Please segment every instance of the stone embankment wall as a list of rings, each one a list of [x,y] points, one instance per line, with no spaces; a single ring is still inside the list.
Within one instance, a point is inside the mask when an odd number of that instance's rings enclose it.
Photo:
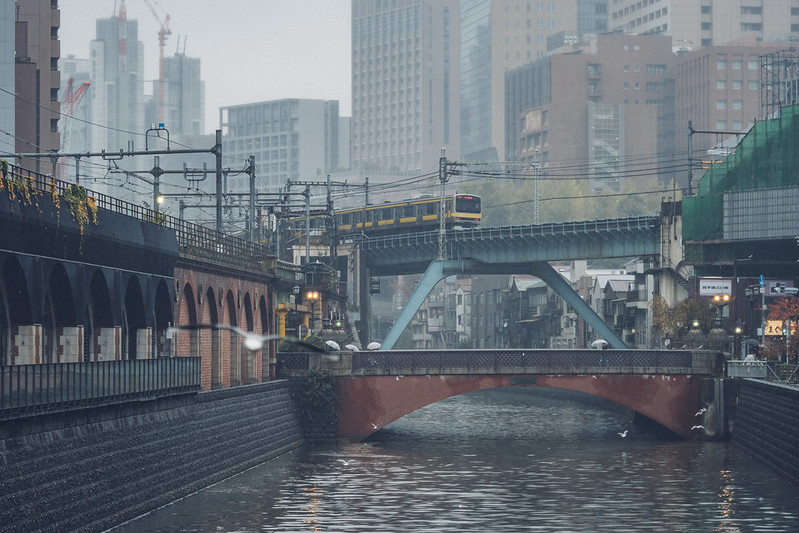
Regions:
[[[732,422],[731,433],[731,442],[746,449],[748,454],[770,465],[781,474],[794,482],[799,482],[799,463],[795,460],[799,455],[799,389],[787,386],[755,380],[735,380],[737,401]]]
[[[102,531],[303,445],[303,436],[286,380],[204,393],[173,401],[122,406],[101,412],[76,413],[0,427],[0,532],[63,531]]]

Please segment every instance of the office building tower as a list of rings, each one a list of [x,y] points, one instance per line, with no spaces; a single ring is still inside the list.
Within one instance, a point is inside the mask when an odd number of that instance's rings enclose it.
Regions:
[[[91,115],[93,122],[105,127],[93,127],[91,138],[91,151],[116,151],[142,145],[146,126],[144,119],[143,70],[143,47],[138,38],[138,20],[127,18],[123,3],[117,15],[107,19],[97,19],[96,24],[96,37],[90,44]]]
[[[553,0],[549,2],[522,2],[514,0],[461,0],[461,150],[463,158],[469,160],[509,160],[516,147],[506,145],[505,130],[505,72],[544,57],[548,50],[547,38],[562,31],[579,39],[578,30],[588,33],[602,31],[601,13],[607,1],[595,0]],[[590,4],[595,12],[589,18]],[[583,23],[584,27],[578,27],[578,20]]]
[[[58,37],[60,14],[57,3],[50,0],[19,0],[14,7],[16,50],[13,79],[15,99],[14,125],[15,153],[40,153],[58,151],[60,147],[58,124],[60,109],[58,97],[59,91],[59,81],[58,63],[60,52]],[[43,173],[52,173],[53,167],[50,161],[39,158],[23,158],[17,162],[23,167]],[[7,5],[3,14],[7,17]]]
[[[418,173],[436,171],[442,147],[450,159],[458,159],[460,146],[459,103],[459,3],[455,0],[352,0],[352,166],[361,173],[376,171],[412,171]]]
[[[691,50],[714,45],[724,45],[749,36],[761,41],[786,41],[799,39],[799,3],[789,0],[754,1],[750,0],[611,0],[610,11],[610,29],[633,34],[664,34],[672,37],[675,49]]]
[[[226,166],[233,168],[242,168],[251,155],[255,156],[257,181],[256,186],[260,192],[275,192],[281,189],[288,180],[321,180],[329,173],[339,169],[340,147],[338,101],[331,101],[304,99],[284,99],[225,107],[220,109],[220,124],[223,134],[223,152]],[[249,192],[249,184],[246,179],[230,178],[227,182],[227,192]]]

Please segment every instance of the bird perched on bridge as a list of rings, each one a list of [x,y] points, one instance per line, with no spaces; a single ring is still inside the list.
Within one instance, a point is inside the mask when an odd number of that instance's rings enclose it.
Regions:
[[[288,340],[293,343],[301,346],[311,351],[323,352],[324,350],[312,344],[296,339],[288,339],[279,335],[261,335],[251,332],[247,332],[237,327],[225,324],[192,324],[172,327],[168,328],[167,332],[175,332],[179,330],[222,329],[233,331],[243,338],[243,343],[244,347],[251,351],[257,351],[262,349],[266,342],[273,340]]]

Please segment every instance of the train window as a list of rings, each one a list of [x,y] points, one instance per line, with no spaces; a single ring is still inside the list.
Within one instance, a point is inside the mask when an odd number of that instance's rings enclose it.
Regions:
[[[339,215],[339,225],[351,225],[352,223],[352,214],[349,213],[345,214]]]
[[[480,197],[469,195],[460,195],[456,197],[455,211],[465,213],[481,213],[481,206]]]
[[[416,206],[412,205],[406,205],[403,209],[403,217],[407,218],[414,217],[416,216],[415,209]]]
[[[393,208],[383,208],[382,210],[381,208],[380,218],[383,220],[390,220],[394,218],[393,212]]]

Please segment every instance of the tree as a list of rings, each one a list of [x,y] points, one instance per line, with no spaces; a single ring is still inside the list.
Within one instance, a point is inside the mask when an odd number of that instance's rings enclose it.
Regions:
[[[770,359],[779,359],[782,354],[787,355],[788,358],[796,358],[799,353],[799,345],[797,337],[797,328],[796,326],[799,321],[799,298],[790,296],[775,299],[768,307],[768,313],[767,320],[772,321],[780,321],[786,330],[786,334],[778,337],[776,341],[769,344],[765,349],[766,356]],[[787,321],[790,321],[790,335],[787,330],[788,326]]]

